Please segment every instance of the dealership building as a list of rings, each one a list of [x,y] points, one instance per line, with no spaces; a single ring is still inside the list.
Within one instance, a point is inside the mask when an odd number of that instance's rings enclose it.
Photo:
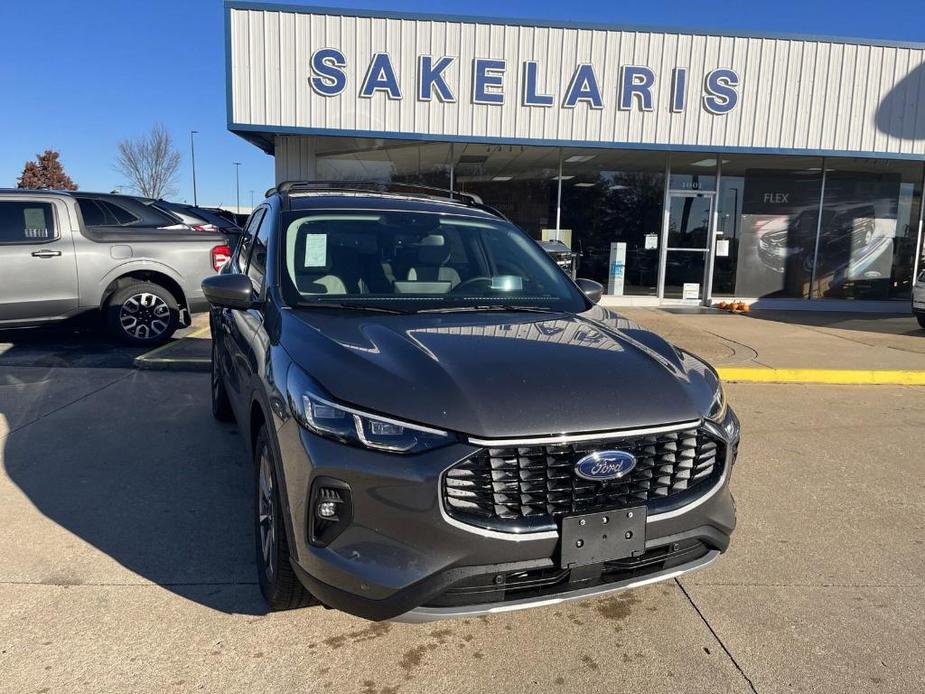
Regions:
[[[905,309],[921,262],[925,168],[925,44],[788,35],[767,36],[730,32],[693,32],[574,23],[328,9],[226,1],[228,128],[275,157],[276,182],[299,179],[413,183],[475,193],[537,239],[558,238],[581,254],[579,275],[604,283],[612,304],[714,303],[732,297],[780,307]]]

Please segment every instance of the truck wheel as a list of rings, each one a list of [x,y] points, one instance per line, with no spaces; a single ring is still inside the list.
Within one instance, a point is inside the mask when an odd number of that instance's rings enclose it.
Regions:
[[[925,329],[925,313],[920,313],[915,315],[919,324],[921,328]]]
[[[256,487],[254,516],[255,522],[256,556],[260,589],[272,611],[286,610],[320,604],[304,587],[297,577],[290,563],[290,555],[276,475],[271,451],[265,427],[262,427],[257,437],[255,448]]]
[[[108,330],[116,338],[131,345],[146,346],[155,346],[166,342],[176,330],[179,324],[179,309],[176,300],[168,290],[161,286],[150,282],[138,281],[122,287],[112,294],[103,309]]]

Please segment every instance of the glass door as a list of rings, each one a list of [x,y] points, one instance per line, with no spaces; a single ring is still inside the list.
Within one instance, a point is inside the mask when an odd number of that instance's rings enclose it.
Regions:
[[[661,297],[671,299],[694,299],[703,302],[709,261],[711,230],[715,195],[711,193],[681,192],[671,192],[668,197],[668,207],[664,267],[662,275]]]

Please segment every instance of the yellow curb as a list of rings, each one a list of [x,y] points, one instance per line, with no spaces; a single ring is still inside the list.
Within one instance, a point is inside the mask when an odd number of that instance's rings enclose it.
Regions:
[[[775,383],[811,383],[853,385],[925,385],[925,371],[905,370],[858,370],[836,369],[784,369],[749,367],[726,367],[716,369],[723,380],[732,382]]]
[[[211,367],[211,359],[196,357],[176,358],[163,357],[159,358],[140,360],[136,357],[135,364],[135,368],[143,370],[193,371],[209,371]]]
[[[133,360],[136,368],[145,369],[171,368],[175,366],[190,366],[197,370],[201,370],[201,366],[205,364],[211,364],[211,359],[195,357],[180,358],[160,357],[154,356],[171,349],[182,343],[186,339],[199,337],[210,333],[210,326],[206,325],[195,330],[180,339],[167,343],[138,356]]]

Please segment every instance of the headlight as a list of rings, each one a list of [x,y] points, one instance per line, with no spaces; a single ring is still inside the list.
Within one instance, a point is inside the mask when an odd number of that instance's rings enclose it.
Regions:
[[[340,441],[346,444],[399,454],[412,454],[446,445],[453,439],[448,432],[364,412],[337,402],[316,383],[296,366],[292,365],[289,370],[287,381],[287,390],[291,409],[300,423],[315,434]]]
[[[721,382],[717,380],[716,390],[713,397],[707,417],[711,420],[718,423],[722,423],[725,417],[727,408],[727,402],[723,386]]]

